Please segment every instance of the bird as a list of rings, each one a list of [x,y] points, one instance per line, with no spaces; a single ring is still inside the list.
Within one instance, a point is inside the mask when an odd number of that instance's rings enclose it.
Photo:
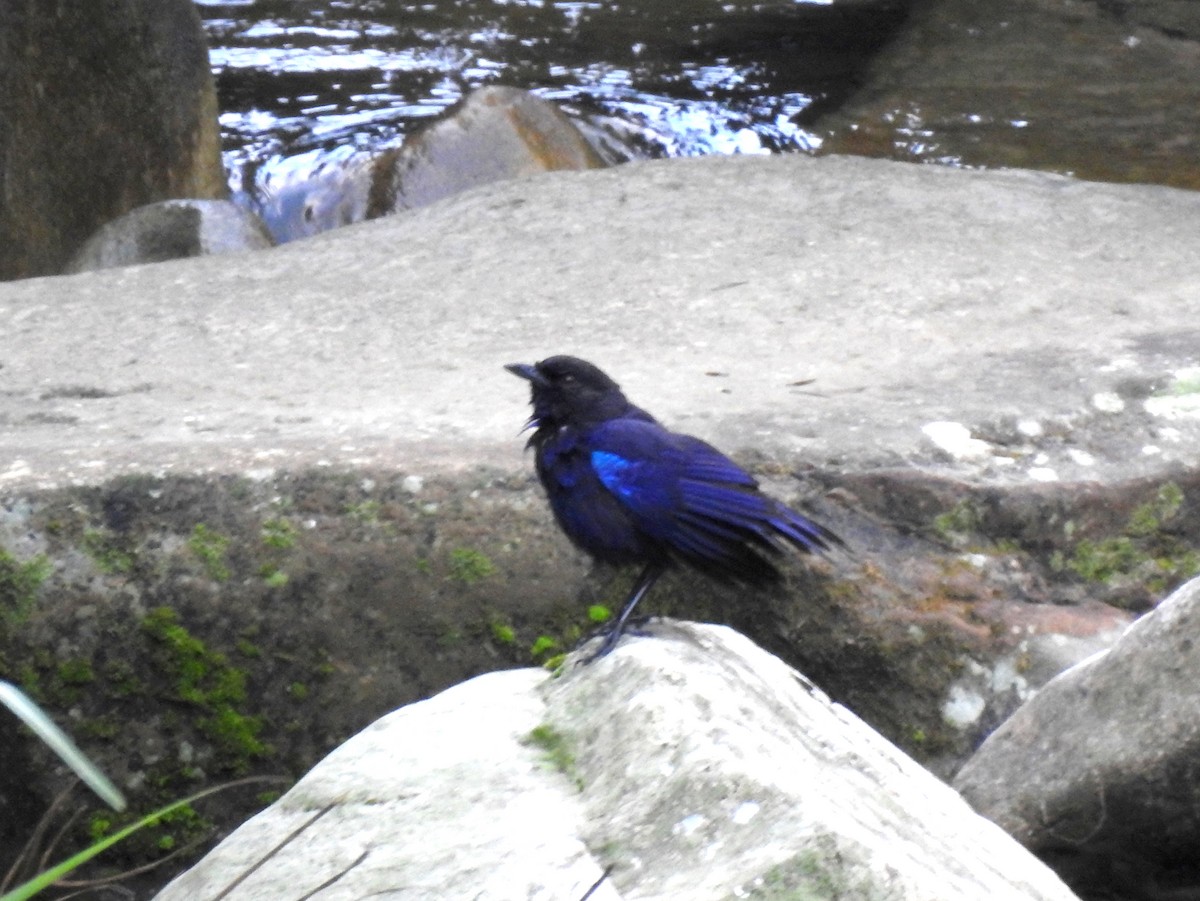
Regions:
[[[846,544],[835,533],[762,492],[752,476],[709,443],[692,436],[668,430],[649,413],[629,401],[614,380],[594,364],[570,355],[555,355],[532,364],[508,363],[505,369],[530,383],[532,414],[524,428],[533,430],[525,448],[534,449],[536,470],[557,523],[573,544],[601,563],[641,566],[636,583],[591,661],[607,655],[617,644],[634,609],[662,574],[675,565],[690,567],[720,582],[762,586],[780,581],[781,573],[771,560],[790,547],[804,553],[824,552]]]

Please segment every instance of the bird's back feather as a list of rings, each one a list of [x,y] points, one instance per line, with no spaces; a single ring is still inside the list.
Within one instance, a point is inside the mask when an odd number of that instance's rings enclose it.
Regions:
[[[756,480],[724,455],[702,440],[668,431],[652,419],[620,417],[583,430],[562,428],[539,446],[538,466],[560,524],[576,544],[605,560],[616,562],[677,558],[719,579],[755,583],[778,579],[778,571],[761,553],[778,554],[788,543],[806,552],[828,547],[835,538],[823,528],[759,491]]]

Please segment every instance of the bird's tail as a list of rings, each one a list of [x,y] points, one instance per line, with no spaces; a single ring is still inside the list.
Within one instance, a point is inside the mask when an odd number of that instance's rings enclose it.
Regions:
[[[748,486],[685,480],[681,485],[683,507],[675,518],[675,528],[669,543],[676,553],[692,565],[716,578],[753,584],[777,581],[782,575],[764,554],[779,555],[790,545],[805,553],[825,551],[845,544],[839,536],[801,514]]]

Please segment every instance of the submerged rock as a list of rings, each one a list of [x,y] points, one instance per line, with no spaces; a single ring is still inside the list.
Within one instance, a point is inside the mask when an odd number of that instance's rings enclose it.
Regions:
[[[572,661],[560,677],[528,669],[482,676],[385,717],[332,753],[273,806],[250,821],[158,896],[162,901],[214,897],[281,901],[322,887],[322,897],[349,899],[398,892],[411,899],[581,898],[597,882],[596,899],[639,898],[665,901],[794,896],[906,899],[1068,901],[1075,898],[1056,876],[994,826],[971,812],[959,797],[777,659],[729,629],[673,622],[655,627],[653,639],[628,638],[609,656],[588,667]]]

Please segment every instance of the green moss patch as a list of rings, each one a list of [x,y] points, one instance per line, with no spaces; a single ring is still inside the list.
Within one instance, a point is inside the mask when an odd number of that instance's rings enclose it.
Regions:
[[[203,713],[195,721],[197,728],[212,741],[222,764],[232,772],[241,773],[246,771],[252,759],[268,756],[272,750],[258,738],[262,728],[261,718],[246,714],[242,708],[246,701],[246,672],[230,665],[224,654],[211,650],[179,623],[175,611],[167,607],[160,607],[151,611],[141,622],[142,632],[151,640],[156,661],[166,677],[162,684],[174,699],[200,709]]]
[[[583,788],[583,783],[576,766],[576,758],[567,736],[549,724],[544,723],[537,726],[522,740],[522,744],[540,749],[543,753],[543,760],[559,772],[568,777],[581,792]]]
[[[1135,508],[1118,534],[1104,538],[1079,540],[1070,551],[1055,553],[1051,561],[1052,568],[1073,573],[1085,581],[1107,584],[1130,579],[1141,581],[1151,592],[1160,593],[1200,572],[1200,551],[1172,528],[1186,500],[1184,493],[1174,482],[1167,482],[1158,489],[1153,499]]]
[[[25,622],[36,604],[38,593],[51,571],[52,565],[46,557],[40,555],[29,560],[21,561],[0,547],[0,624],[6,631]]]
[[[495,573],[495,567],[491,560],[484,554],[476,550],[467,548],[457,548],[451,551],[449,562],[451,579],[466,585],[473,585],[487,578]]]
[[[229,579],[230,571],[227,560],[227,554],[231,539],[202,523],[195,525],[189,538],[187,544],[192,553],[201,561],[208,576],[219,583]]]

